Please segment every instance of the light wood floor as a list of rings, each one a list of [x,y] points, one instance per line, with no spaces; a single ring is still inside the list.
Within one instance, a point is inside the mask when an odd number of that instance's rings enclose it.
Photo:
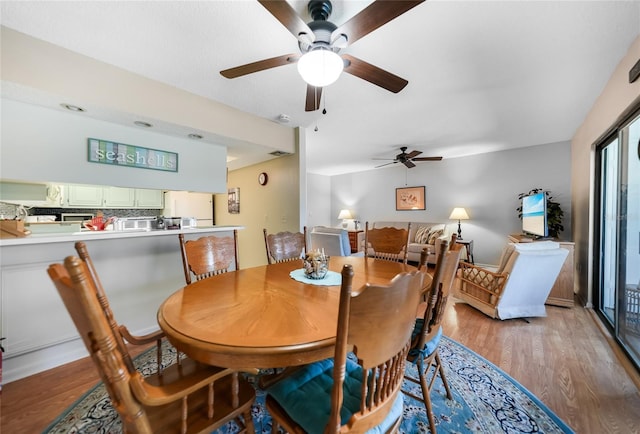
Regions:
[[[547,306],[547,318],[532,319],[530,323],[520,320],[499,321],[490,319],[464,303],[449,303],[444,326],[445,334],[475,351],[501,368],[536,395],[578,434],[617,433],[621,434],[640,433],[640,394],[634,379],[630,377],[606,337],[593,319],[591,311],[580,307],[570,309]],[[66,408],[96,383],[98,378],[89,360],[85,359],[5,385],[1,395],[1,433],[39,433]]]

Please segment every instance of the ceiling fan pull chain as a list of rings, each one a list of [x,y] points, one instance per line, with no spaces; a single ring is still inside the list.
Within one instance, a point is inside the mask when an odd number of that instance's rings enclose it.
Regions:
[[[327,111],[326,110],[326,106],[327,92],[326,89],[324,93],[323,104],[323,109],[322,114],[325,115],[326,115]]]
[[[316,108],[319,107],[317,92],[318,94],[318,88],[316,87],[314,87],[314,93],[315,103],[314,105]],[[316,133],[319,129],[317,123],[317,119],[316,121],[316,125],[314,129],[314,130]],[[326,94],[325,97],[326,99]]]

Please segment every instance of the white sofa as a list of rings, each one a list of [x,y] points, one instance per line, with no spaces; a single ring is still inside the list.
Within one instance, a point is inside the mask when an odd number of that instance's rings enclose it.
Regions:
[[[569,252],[567,249],[561,248],[559,242],[543,241],[534,243],[509,243],[503,250],[499,266],[495,268],[480,267],[467,263],[460,263],[459,283],[454,292],[455,297],[464,301],[492,318],[503,319],[546,316],[545,302],[557,278]]]
[[[310,232],[309,231],[307,245],[310,251],[322,250],[327,256],[351,256],[351,250],[347,231],[343,229],[320,226],[314,226]]]
[[[442,223],[416,222],[375,221],[369,223],[369,228],[396,227],[394,228],[406,229],[409,223],[412,223],[409,232],[408,257],[408,261],[415,262],[419,262],[421,253],[424,247],[428,250],[427,264],[435,264],[437,260],[436,252],[438,244],[442,240],[449,240],[451,236],[446,224]],[[416,235],[423,235],[426,230],[428,235],[428,229],[435,231],[443,231],[429,240],[425,236],[421,239],[416,239]],[[358,234],[358,245],[362,247],[360,250],[364,251],[364,245],[365,233]],[[432,243],[426,242],[432,240]]]

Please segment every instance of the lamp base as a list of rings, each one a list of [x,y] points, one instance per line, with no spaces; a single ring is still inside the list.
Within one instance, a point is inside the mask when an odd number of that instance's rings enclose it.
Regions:
[[[461,235],[461,224],[459,219],[458,223],[457,238],[458,240],[462,240],[463,239]]]

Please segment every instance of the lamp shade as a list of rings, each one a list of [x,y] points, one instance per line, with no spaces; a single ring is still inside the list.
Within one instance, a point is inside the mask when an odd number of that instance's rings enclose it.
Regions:
[[[460,207],[461,208],[454,208],[449,218],[455,220],[465,220],[469,219],[469,217],[465,209]]]
[[[352,219],[354,218],[351,213],[350,210],[346,209],[342,209],[344,210],[341,210],[338,216],[338,219],[342,219],[343,220],[348,219]]]
[[[306,83],[316,87],[323,87],[331,84],[337,80],[341,73],[344,67],[344,63],[341,57],[336,53],[324,47],[318,47],[306,53],[299,59],[297,64],[298,72]]]

